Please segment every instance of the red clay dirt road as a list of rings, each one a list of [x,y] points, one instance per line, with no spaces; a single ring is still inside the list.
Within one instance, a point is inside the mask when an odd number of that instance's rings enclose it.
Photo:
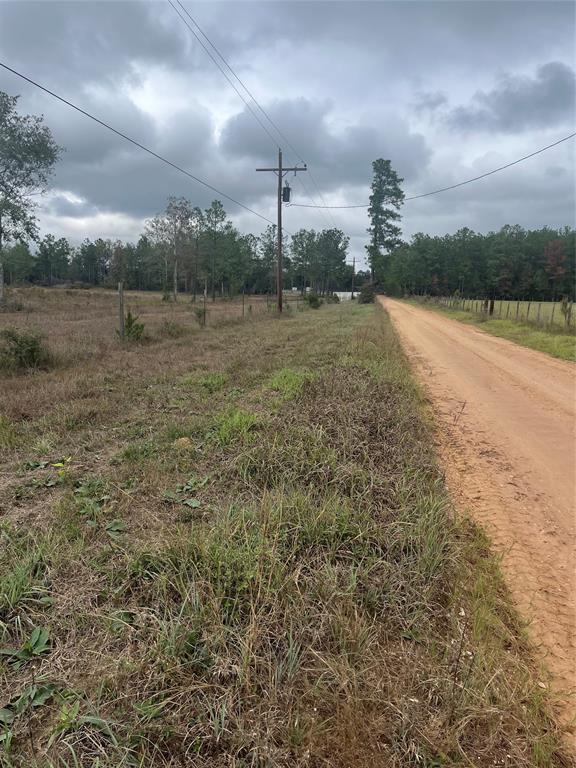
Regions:
[[[576,418],[576,366],[490,335],[435,312],[386,298],[382,299],[431,402],[437,419],[440,454],[450,490],[458,507],[468,511],[484,526],[496,550],[502,554],[504,573],[513,596],[523,616],[530,621],[531,635],[541,650],[556,690],[576,691]],[[576,703],[571,696],[561,714],[570,721],[576,713]]]

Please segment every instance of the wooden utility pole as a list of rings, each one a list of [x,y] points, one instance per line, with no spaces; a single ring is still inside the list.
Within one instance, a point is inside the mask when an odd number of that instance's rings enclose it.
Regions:
[[[351,300],[355,299],[354,298],[355,282],[355,257],[353,257],[353,270],[352,275],[351,296]]]
[[[277,309],[280,314],[283,308],[283,264],[282,241],[282,205],[283,199],[282,180],[286,173],[291,172],[306,171],[308,166],[284,168],[282,164],[282,151],[279,147],[278,154],[278,166],[274,168],[257,168],[256,171],[263,172],[272,172],[276,173],[278,177],[277,200],[277,300]]]
[[[125,337],[125,322],[124,305],[124,301],[123,280],[118,283],[118,298],[119,320],[119,335],[121,340],[124,341]]]

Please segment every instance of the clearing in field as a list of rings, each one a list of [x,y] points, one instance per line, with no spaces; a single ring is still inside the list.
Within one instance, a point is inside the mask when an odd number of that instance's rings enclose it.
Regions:
[[[423,402],[385,312],[350,303],[276,317],[265,313],[245,322],[203,329],[161,312],[159,299],[138,297],[138,311],[151,338],[122,345],[100,324],[107,295],[88,291],[94,319],[62,329],[39,304],[27,321],[46,328],[49,363],[34,374],[3,373],[0,397],[1,588],[0,593],[0,764],[5,768],[158,766],[336,766],[560,766],[570,764],[549,711],[549,699],[483,536],[470,521],[454,517],[436,461]],[[159,332],[165,320],[180,325],[181,333]]]

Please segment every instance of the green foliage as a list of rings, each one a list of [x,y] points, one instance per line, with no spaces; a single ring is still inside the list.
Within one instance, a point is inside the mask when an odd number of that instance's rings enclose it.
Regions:
[[[346,258],[349,246],[349,238],[340,230],[335,228],[319,231],[301,229],[292,236],[290,248],[292,277],[295,284],[303,290],[308,285],[314,293],[329,294],[335,289],[347,287],[352,277],[352,267],[346,264]]]
[[[194,313],[200,326],[205,328],[206,322],[206,310],[204,306],[194,308]]]
[[[221,390],[226,386],[229,380],[229,376],[222,372],[215,371],[206,374],[198,379],[198,384],[208,393],[212,394]]]
[[[53,361],[51,355],[45,346],[41,336],[35,332],[11,328],[0,331],[0,368],[10,372],[30,371],[49,368]]]
[[[0,648],[0,657],[7,657],[9,662],[14,668],[18,669],[29,661],[40,655],[49,652],[51,648],[50,635],[48,629],[41,627],[35,627],[32,632],[28,640],[19,648]]]
[[[302,371],[289,368],[282,368],[273,375],[269,381],[268,386],[273,390],[278,392],[286,399],[290,399],[296,396],[300,391],[306,382],[312,379],[313,375],[308,371]]]
[[[402,180],[392,168],[390,160],[386,160],[379,158],[372,163],[373,173],[372,192],[369,199],[368,213],[370,220],[370,226],[367,231],[370,237],[370,242],[366,247],[369,263],[375,280],[379,283],[383,281],[388,271],[389,255],[401,242],[401,229],[398,223],[401,218],[399,211],[404,199],[404,194],[401,188]]]
[[[358,303],[363,304],[367,304],[374,303],[375,299],[376,293],[373,283],[365,283],[361,288],[359,292],[357,297]]]
[[[305,294],[305,300],[311,309],[319,309],[323,302],[317,293],[313,291],[311,291]]]
[[[218,442],[223,446],[248,440],[251,433],[258,423],[258,419],[256,415],[248,411],[238,408],[230,408],[217,416],[216,421],[216,429],[215,434]]]
[[[125,319],[124,338],[129,341],[141,341],[144,337],[144,331],[145,327],[143,323],[138,322],[138,317],[132,314],[129,309]]]
[[[52,169],[61,151],[54,141],[49,129],[44,125],[42,117],[18,115],[17,108],[18,97],[11,97],[0,90],[0,304],[4,303],[4,245],[11,240],[20,240],[37,237],[37,228],[32,195],[42,192],[47,188]]]
[[[464,227],[452,235],[434,236],[418,233],[410,241],[397,248],[392,256],[387,279],[394,284],[399,295],[417,295],[448,296],[459,290],[462,295],[475,298],[553,300],[562,295],[573,298],[576,281],[576,232],[570,228],[554,229],[547,227],[535,230],[527,230],[519,226],[506,225],[496,232],[481,234]]]

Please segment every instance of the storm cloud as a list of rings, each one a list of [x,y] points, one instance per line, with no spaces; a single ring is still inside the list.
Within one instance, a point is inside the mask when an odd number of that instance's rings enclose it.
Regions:
[[[6,1],[0,2],[0,60],[46,86],[273,221],[275,214],[274,179],[254,171],[257,166],[273,164],[280,142],[287,163],[307,162],[310,172],[293,181],[293,203],[367,204],[373,159],[390,158],[410,196],[469,179],[569,134],[574,115],[574,6],[568,2],[445,2],[441,1],[387,2],[205,2],[185,4],[273,120],[272,125],[245,93],[248,108],[167,2]],[[196,205],[207,206],[217,195],[4,70],[0,70],[0,89],[20,97],[19,108],[25,113],[42,114],[64,151],[55,173],[53,190],[39,205],[41,229],[79,241],[87,236],[137,238],[146,219],[164,208],[168,195],[185,195]],[[573,143],[567,142],[526,163],[452,192],[406,203],[403,212],[404,236],[420,231],[443,233],[466,225],[485,232],[511,222],[529,226],[573,224],[574,201]],[[285,210],[285,228],[340,226],[351,238],[353,257],[363,260],[367,221],[366,210],[326,210],[291,206]],[[238,228],[259,233],[267,223],[225,199],[225,206]]]
[[[450,113],[449,120],[453,127],[468,131],[485,130],[515,132],[551,126],[573,125],[575,116],[576,90],[576,77],[573,69],[561,62],[555,61],[539,67],[534,77],[505,75],[494,89],[487,92],[479,91],[474,95],[471,106],[459,106]]]

